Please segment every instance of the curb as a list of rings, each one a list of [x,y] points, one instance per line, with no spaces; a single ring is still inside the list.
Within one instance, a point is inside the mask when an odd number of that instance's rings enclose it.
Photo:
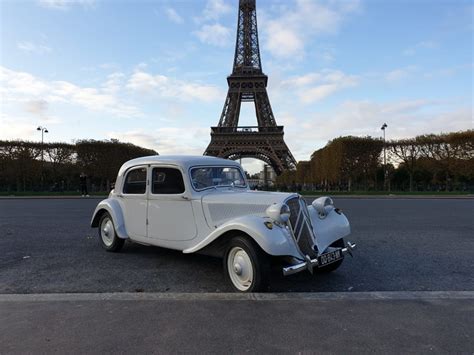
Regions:
[[[163,300],[176,301],[299,301],[337,301],[350,300],[367,301],[380,300],[384,301],[403,300],[474,300],[474,291],[384,291],[380,292],[328,292],[306,293],[251,293],[247,294],[237,293],[130,293],[126,292],[122,293],[62,293],[40,294],[0,294],[0,303],[9,302],[52,302],[75,301],[159,301]]]

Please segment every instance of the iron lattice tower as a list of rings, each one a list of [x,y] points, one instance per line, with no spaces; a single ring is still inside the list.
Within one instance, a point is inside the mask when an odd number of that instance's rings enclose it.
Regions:
[[[211,141],[204,154],[235,160],[246,157],[257,158],[272,166],[278,176],[285,170],[296,168],[296,162],[283,138],[283,126],[277,126],[266,90],[268,78],[262,71],[257,28],[256,0],[239,0],[239,10],[236,43],[232,75],[227,77],[228,87],[228,92],[219,122],[218,127],[211,127]],[[243,102],[254,102],[258,126],[238,126],[241,104]]]

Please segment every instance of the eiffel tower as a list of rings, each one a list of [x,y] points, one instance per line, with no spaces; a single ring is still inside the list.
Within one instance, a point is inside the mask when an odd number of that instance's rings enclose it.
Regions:
[[[295,169],[296,162],[283,138],[283,126],[277,126],[266,90],[268,78],[262,71],[257,29],[256,0],[239,0],[239,11],[235,54],[232,74],[227,77],[228,87],[228,92],[218,126],[211,128],[211,141],[204,154],[235,160],[248,157],[261,160],[272,166],[276,174],[280,175],[284,170]],[[241,104],[243,102],[254,102],[258,126],[238,126]]]

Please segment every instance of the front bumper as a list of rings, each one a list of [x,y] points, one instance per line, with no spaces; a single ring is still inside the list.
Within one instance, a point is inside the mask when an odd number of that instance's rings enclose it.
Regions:
[[[283,272],[284,276],[286,276],[300,272],[304,270],[308,270],[312,273],[314,267],[318,267],[318,259],[312,259],[308,256],[306,256],[306,261],[296,264],[285,267],[283,267]],[[342,248],[341,251],[343,255],[350,254],[348,255],[352,256],[352,251],[356,248],[356,244],[348,241],[346,244],[346,247]]]

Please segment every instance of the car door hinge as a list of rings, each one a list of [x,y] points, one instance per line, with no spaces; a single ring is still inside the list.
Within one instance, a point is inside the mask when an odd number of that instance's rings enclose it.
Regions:
[[[147,218],[146,220],[146,225],[150,224],[149,223],[149,220]]]

